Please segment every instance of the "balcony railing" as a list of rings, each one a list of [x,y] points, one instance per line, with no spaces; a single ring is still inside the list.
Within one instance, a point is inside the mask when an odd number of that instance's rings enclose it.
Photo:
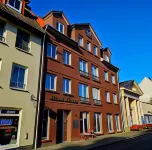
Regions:
[[[84,97],[80,97],[80,102],[83,103],[89,103],[89,98]]]
[[[85,71],[80,70],[80,74],[81,74],[87,77],[89,76],[88,72],[83,72]]]
[[[5,36],[4,38],[1,34],[0,36],[0,40],[1,42],[5,42]]]
[[[99,105],[101,105],[101,100],[94,99],[94,104]]]
[[[92,79],[98,81],[99,81],[99,77],[94,75],[92,75]]]
[[[11,81],[10,86],[10,87],[14,88],[25,89],[25,84],[18,82]]]
[[[29,52],[30,48],[29,49],[28,44],[24,44],[16,42],[16,47],[24,50],[28,52]]]

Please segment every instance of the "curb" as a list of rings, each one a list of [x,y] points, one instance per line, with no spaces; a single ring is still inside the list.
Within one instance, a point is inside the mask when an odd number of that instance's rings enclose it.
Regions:
[[[100,145],[102,146],[97,146],[92,148],[88,148],[88,150],[91,150],[102,147],[107,147],[105,146],[111,145],[122,142],[131,140],[132,139],[137,139],[138,138],[152,133],[152,131],[150,132],[141,134],[141,135],[131,137],[121,140],[113,142],[106,144]]]

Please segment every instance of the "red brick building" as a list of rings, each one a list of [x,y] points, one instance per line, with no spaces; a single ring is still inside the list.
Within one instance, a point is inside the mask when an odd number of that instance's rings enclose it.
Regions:
[[[45,16],[43,18],[47,27],[48,36],[46,47],[47,50],[45,66],[45,86],[44,84],[45,93],[43,96],[44,106],[41,132],[42,142],[51,144],[60,143],[64,141],[69,141],[80,140],[80,133],[86,133],[90,129],[94,130],[98,135],[116,133],[121,132],[121,123],[118,93],[118,71],[119,69],[111,64],[111,51],[107,48],[101,48],[102,44],[100,40],[92,27],[89,23],[83,24],[70,24],[63,12],[57,11],[52,11]]]

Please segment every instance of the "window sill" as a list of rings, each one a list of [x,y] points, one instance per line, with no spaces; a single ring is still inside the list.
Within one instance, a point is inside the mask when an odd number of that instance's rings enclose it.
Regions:
[[[63,95],[67,96],[74,97],[74,95],[66,93],[63,93]]]
[[[112,102],[111,102],[107,102],[105,103],[112,104]]]
[[[120,105],[118,103],[114,103],[114,105]]]
[[[31,53],[23,49],[21,49],[17,47],[15,48],[20,51],[28,54],[33,56]]]
[[[80,101],[81,104],[91,105],[91,103],[90,102],[86,102]]]
[[[51,90],[47,89],[45,89],[45,92],[55,93],[56,94],[61,94],[56,91]]]
[[[115,132],[113,131],[109,131],[108,134],[115,134]]]
[[[98,80],[92,79],[93,81],[98,83],[100,84],[102,83]]]
[[[117,86],[117,84],[115,83],[111,83],[115,86]]]
[[[0,43],[9,47],[9,46],[6,42],[0,41]]]
[[[102,106],[102,104],[95,104],[94,102],[94,106]]]
[[[121,130],[117,130],[117,133],[121,133],[123,131]]]
[[[20,92],[25,92],[29,93],[30,92],[24,89],[12,87],[10,87],[11,90],[22,91]]]
[[[52,58],[48,56],[46,57],[49,58],[49,59],[59,63],[61,62],[56,59]]]
[[[105,81],[105,82],[110,83],[110,81],[106,80]]]
[[[96,58],[100,59],[100,57],[94,54],[93,54]]]
[[[72,65],[64,64],[66,66],[73,69],[75,68],[71,66]]]
[[[86,78],[90,80],[90,77],[88,76],[86,76],[82,74],[80,74],[80,76]]]
[[[50,140],[44,139],[46,140],[42,140],[42,143],[52,142],[52,140]]]

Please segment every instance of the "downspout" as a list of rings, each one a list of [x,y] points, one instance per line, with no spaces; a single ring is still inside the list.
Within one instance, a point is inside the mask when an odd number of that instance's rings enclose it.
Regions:
[[[34,137],[34,141],[33,146],[34,144],[34,149],[37,149],[37,143],[38,135],[39,119],[40,111],[41,97],[42,87],[43,77],[44,61],[45,44],[46,36],[46,32],[48,25],[46,25],[45,28],[44,39],[43,37],[42,46],[41,57],[40,66],[39,75],[40,73],[39,80],[39,86],[37,98],[38,99],[37,104],[36,115],[35,126]]]

